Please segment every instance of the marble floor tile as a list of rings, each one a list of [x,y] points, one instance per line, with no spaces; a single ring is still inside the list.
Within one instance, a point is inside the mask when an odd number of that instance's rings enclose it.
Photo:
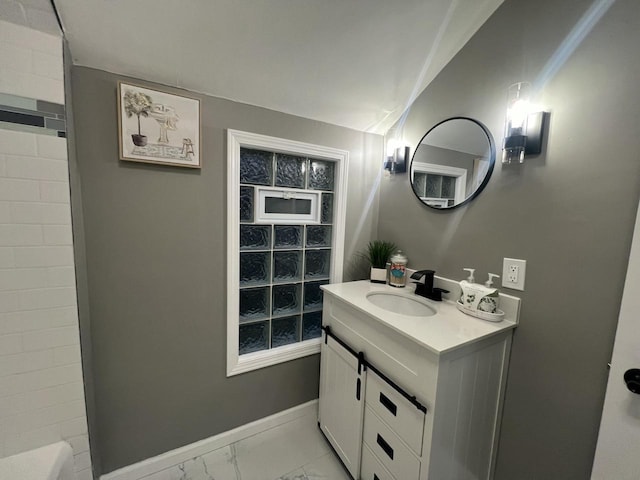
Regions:
[[[305,480],[351,480],[351,478],[347,471],[342,464],[335,453],[333,451],[303,466],[303,470],[306,475]]]
[[[293,472],[291,472],[282,476],[275,480],[308,480],[308,478],[306,474],[303,469],[298,469]]]
[[[349,476],[317,426],[317,420],[314,415],[303,417],[252,436],[230,445],[191,459],[182,463],[145,477],[141,480],[350,480]]]
[[[140,478],[140,480],[171,480],[171,469],[176,467],[172,467],[172,468],[167,469],[156,472]]]
[[[290,472],[295,472],[303,466],[325,455],[330,452],[330,448],[317,426],[317,419],[313,416],[306,416],[245,439],[233,445],[239,473],[238,480],[260,480],[277,479]]]
[[[192,459],[176,466],[170,469],[171,475],[171,480],[216,480],[210,473],[207,466],[202,457],[196,457]]]
[[[275,480],[352,480],[350,476],[339,460],[335,453],[331,452],[305,465],[301,468],[280,477]]]
[[[234,456],[232,452],[232,448],[227,446],[222,448],[194,458],[180,464],[145,477],[141,480],[240,480],[236,468]]]
[[[207,473],[212,477],[212,480],[241,480],[237,469],[237,465],[233,446],[229,446],[207,453],[201,457],[207,469]],[[188,480],[200,480],[200,478],[190,479],[192,478],[187,477]],[[209,480],[206,476],[202,480]]]

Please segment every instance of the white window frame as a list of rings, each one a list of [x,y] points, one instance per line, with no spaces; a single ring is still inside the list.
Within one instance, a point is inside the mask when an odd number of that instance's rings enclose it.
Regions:
[[[465,200],[467,176],[467,170],[462,168],[441,165],[428,163],[416,162],[412,164],[411,175],[411,181],[413,184],[415,172],[428,173],[439,175],[443,175],[456,178],[454,202],[458,204]],[[429,197],[419,197],[423,200],[428,201],[436,201],[431,205],[436,206],[448,206],[438,204],[442,199],[433,199]]]
[[[240,246],[239,231],[240,219],[239,215],[240,207],[240,148],[244,147],[303,156],[335,162],[335,178],[333,195],[332,250],[330,273],[330,283],[342,282],[343,272],[344,243],[346,216],[346,192],[349,155],[348,151],[296,141],[229,129],[227,133],[227,324],[227,377],[315,354],[320,352],[321,338],[304,341],[267,350],[239,355],[239,268]]]
[[[320,191],[299,190],[286,188],[256,186],[257,195],[255,195],[254,204],[254,218],[256,224],[264,223],[265,224],[277,223],[282,224],[320,224],[321,208]],[[307,199],[311,201],[311,209],[309,214],[266,213],[265,209],[265,201],[266,197]]]

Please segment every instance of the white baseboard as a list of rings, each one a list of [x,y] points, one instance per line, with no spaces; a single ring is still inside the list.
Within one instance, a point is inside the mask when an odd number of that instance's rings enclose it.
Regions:
[[[318,409],[318,399],[306,403],[244,425],[228,431],[182,447],[122,468],[101,476],[99,480],[138,480],[144,477],[172,467],[187,461],[195,457],[200,456],[275,427],[308,415],[317,415]]]

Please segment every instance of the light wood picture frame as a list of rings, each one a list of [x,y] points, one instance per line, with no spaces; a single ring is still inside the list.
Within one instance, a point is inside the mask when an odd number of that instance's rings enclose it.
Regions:
[[[201,168],[200,103],[199,99],[164,92],[123,82],[118,82],[118,122],[119,154],[120,160],[194,168]]]

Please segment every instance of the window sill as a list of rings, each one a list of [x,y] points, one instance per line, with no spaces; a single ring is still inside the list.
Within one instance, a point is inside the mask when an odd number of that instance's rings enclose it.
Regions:
[[[260,351],[235,357],[235,362],[228,362],[227,377],[233,376],[296,359],[315,354],[320,352],[320,348],[321,338],[317,338],[298,343],[267,350]]]

